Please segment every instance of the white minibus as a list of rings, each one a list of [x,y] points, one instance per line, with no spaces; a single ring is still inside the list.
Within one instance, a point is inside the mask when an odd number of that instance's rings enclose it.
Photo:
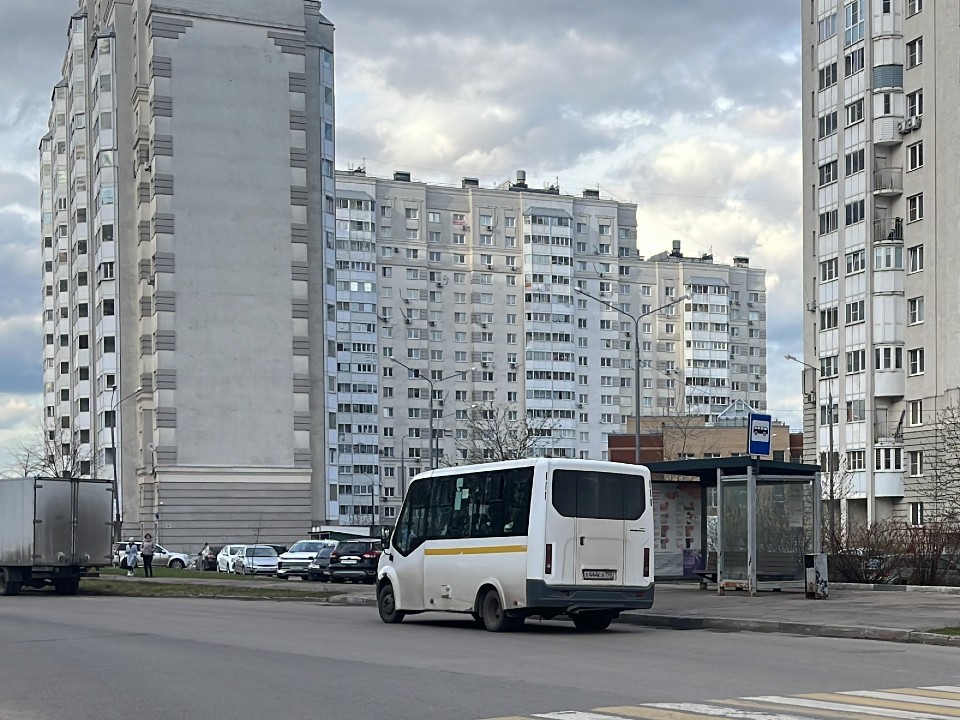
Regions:
[[[401,622],[405,615],[429,611],[469,612],[477,623],[493,632],[520,629],[526,617],[539,616],[548,619],[566,614],[580,630],[604,630],[623,610],[651,608],[654,596],[653,535],[650,474],[644,466],[585,460],[543,458],[444,468],[420,474],[411,480],[401,512],[378,564],[377,595],[380,618],[387,623]]]

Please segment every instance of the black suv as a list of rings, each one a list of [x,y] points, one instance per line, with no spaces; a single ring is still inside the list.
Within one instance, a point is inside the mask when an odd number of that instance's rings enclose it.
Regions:
[[[337,583],[349,580],[375,583],[379,559],[383,550],[381,540],[372,538],[365,538],[345,541],[341,541],[330,555],[328,573],[331,581]]]

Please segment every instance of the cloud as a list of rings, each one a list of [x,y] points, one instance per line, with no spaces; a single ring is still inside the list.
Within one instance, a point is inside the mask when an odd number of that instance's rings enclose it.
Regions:
[[[28,395],[8,394],[0,392],[0,477],[13,473],[15,463],[13,455],[22,444],[36,445],[39,441],[38,435],[42,414],[42,399],[37,395]]]
[[[35,316],[16,316],[9,318],[0,317],[0,393],[23,393],[38,392],[42,391],[41,342],[41,324],[39,314]]]

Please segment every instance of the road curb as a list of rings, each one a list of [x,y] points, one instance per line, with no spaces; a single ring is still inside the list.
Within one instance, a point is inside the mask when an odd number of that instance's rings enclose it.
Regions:
[[[948,586],[931,586],[909,585],[883,584],[851,583],[843,582],[829,582],[830,588],[864,591],[891,592],[926,593],[953,595],[960,595],[960,587]]]
[[[903,629],[855,626],[826,625],[795,622],[703,617],[691,617],[641,614],[622,614],[617,621],[626,624],[682,630],[718,630],[730,632],[751,632],[778,633],[819,637],[878,640],[892,642],[925,644],[960,648],[960,637]]]

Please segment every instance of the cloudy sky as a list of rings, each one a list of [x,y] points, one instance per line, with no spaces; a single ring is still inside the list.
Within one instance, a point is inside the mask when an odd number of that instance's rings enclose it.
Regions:
[[[639,204],[640,253],[650,255],[681,239],[686,255],[712,251],[719,262],[741,254],[767,270],[768,316],[769,406],[773,414],[799,428],[799,367],[781,358],[785,352],[801,353],[801,189],[799,12],[794,0],[591,0],[408,0],[324,0],[323,13],[336,25],[337,161],[341,169],[364,164],[369,174],[386,176],[396,169],[409,170],[418,181],[457,182],[463,175],[479,177],[485,186],[501,182],[524,168],[531,183],[558,182],[566,194],[599,187],[602,195]],[[40,420],[41,404],[40,271],[36,148],[45,128],[51,90],[57,80],[65,46],[67,22],[77,0],[0,0],[0,469],[7,461],[6,452]]]

